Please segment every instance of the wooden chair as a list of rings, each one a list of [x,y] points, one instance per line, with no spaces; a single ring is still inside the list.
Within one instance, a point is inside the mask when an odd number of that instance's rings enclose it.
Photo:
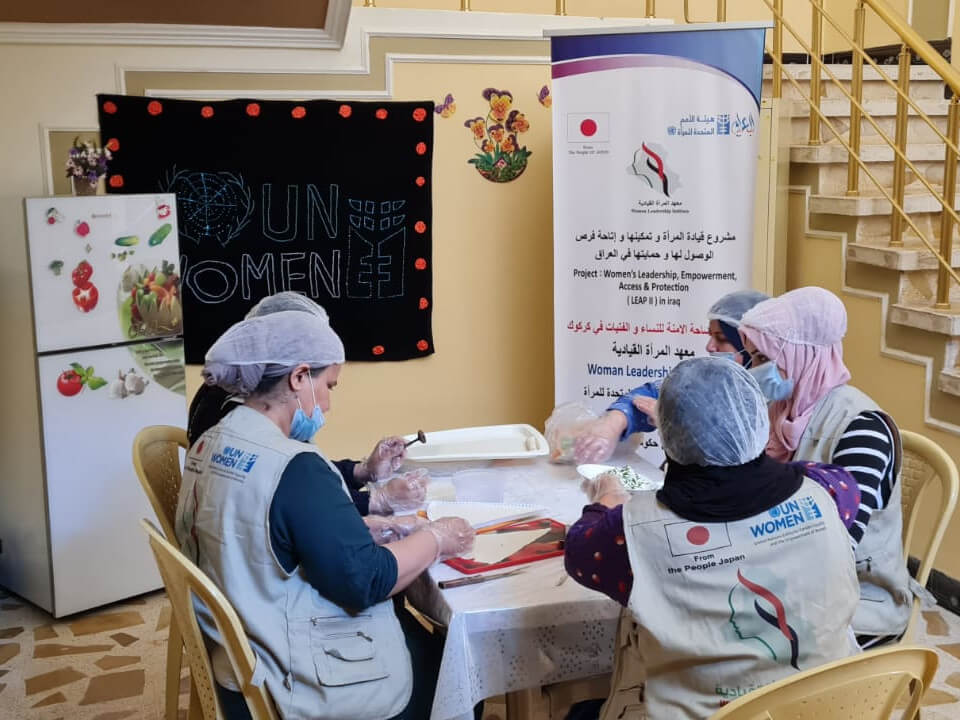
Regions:
[[[160,534],[157,528],[147,519],[141,523],[146,532],[173,609],[173,616],[179,627],[189,663],[195,692],[191,697],[190,720],[222,720],[223,716],[215,690],[216,685],[210,660],[197,619],[194,598],[199,599],[213,619],[235,676],[245,698],[253,720],[280,720],[264,684],[252,682],[257,661],[240,620],[230,603],[208,577]]]
[[[156,515],[165,536],[175,543],[175,516],[182,478],[179,454],[179,448],[188,449],[187,433],[184,429],[168,426],[149,426],[140,431],[135,438],[133,446],[133,463],[138,477]],[[178,720],[178,714],[183,647],[180,631],[175,621],[171,619],[169,630],[165,686],[165,720]]]
[[[915,554],[920,562],[915,580],[922,586],[926,585],[946,529],[955,511],[960,487],[960,476],[953,460],[939,445],[922,435],[909,431],[901,430],[904,454],[900,477],[902,501],[904,554],[908,555],[918,527],[920,499],[935,483],[938,487],[940,501],[935,521],[925,529],[925,535]],[[915,632],[920,613],[920,600],[915,597],[909,623],[903,637],[903,642],[910,642]]]
[[[902,717],[911,719],[917,713],[922,696],[932,683],[938,664],[937,653],[931,649],[899,645],[860,654],[799,673],[751,692],[734,701],[711,716],[710,720],[850,720],[885,720],[891,717],[905,692],[911,693]]]

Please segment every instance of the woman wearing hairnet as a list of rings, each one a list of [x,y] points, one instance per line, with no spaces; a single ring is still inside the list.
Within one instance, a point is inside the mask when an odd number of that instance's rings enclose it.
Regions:
[[[730,700],[790,674],[853,654],[857,649],[850,624],[859,596],[853,558],[845,529],[829,494],[805,474],[805,466],[781,464],[763,453],[769,431],[766,401],[756,381],[741,366],[716,358],[696,358],[680,362],[663,381],[656,415],[669,464],[663,488],[657,492],[628,493],[613,473],[583,484],[591,503],[567,534],[565,570],[580,583],[609,595],[627,608],[626,621],[622,620],[611,694],[604,706],[601,718],[707,718]]]
[[[769,402],[770,434],[766,453],[779,460],[801,460],[835,464],[849,470],[861,489],[861,503],[849,531],[856,548],[857,569],[860,580],[861,600],[853,624],[863,647],[900,637],[909,620],[914,589],[905,564],[902,543],[901,487],[898,483],[902,451],[897,424],[869,397],[849,384],[850,374],[844,363],[842,341],[848,324],[844,305],[833,293],[818,287],[804,287],[760,304],[744,315],[740,330],[754,367],[752,371]]]
[[[345,358],[342,344],[323,313],[281,311],[240,321],[225,332],[208,351],[203,373],[206,382],[246,398],[188,450],[176,518],[177,537],[183,549],[224,593],[241,618],[258,660],[257,666],[282,718],[326,718],[333,720],[417,719],[428,716],[437,674],[426,669],[413,676],[408,642],[415,652],[417,643],[407,640],[391,599],[435,561],[467,552],[473,543],[473,529],[461,518],[445,518],[417,527],[408,536],[384,546],[375,545],[336,467],[322,455],[311,440],[322,425]],[[212,652],[219,685],[230,687],[232,679],[215,660],[222,651],[217,645]],[[236,693],[224,695],[228,706],[236,704]],[[215,643],[216,633],[208,630],[207,636]]]
[[[611,404],[604,415],[575,441],[575,458],[578,463],[593,463],[606,461],[614,452],[618,442],[624,440],[634,433],[654,431],[655,427],[653,420],[660,384],[660,380],[639,386]],[[745,351],[738,330],[740,319],[746,311],[769,298],[766,294],[752,290],[743,290],[729,293],[720,298],[708,311],[709,331],[710,336],[706,348],[710,355],[727,357],[748,368],[751,357]]]
[[[419,507],[426,498],[425,477],[418,473],[408,473],[381,483],[398,469],[406,455],[403,438],[392,436],[379,441],[365,461],[342,460],[334,462],[344,479],[354,501],[362,515],[384,515]],[[190,405],[187,430],[189,445],[193,445],[205,431],[217,424],[232,409],[243,402],[243,398],[215,385],[205,384],[199,388]],[[293,291],[284,291],[261,299],[247,314],[247,319],[284,311],[301,311],[327,318],[325,311],[311,299]],[[368,522],[379,530],[388,530],[384,521],[371,517]]]

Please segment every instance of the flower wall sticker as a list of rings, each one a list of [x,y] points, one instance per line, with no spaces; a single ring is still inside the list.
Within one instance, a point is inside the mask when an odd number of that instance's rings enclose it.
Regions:
[[[509,91],[486,88],[481,95],[489,104],[489,109],[485,117],[479,116],[468,120],[463,124],[471,133],[475,144],[480,151],[472,158],[468,160],[485,179],[499,183],[512,181],[521,175],[527,167],[528,158],[532,153],[519,143],[518,136],[528,131],[530,127],[529,121],[519,110],[512,108],[513,96]]]
[[[442,103],[436,103],[434,109],[436,114],[440,115],[441,118],[448,118],[454,114],[456,110],[456,105],[452,94],[448,93]]]
[[[550,89],[548,85],[543,85],[538,94],[538,100],[543,107],[550,108],[552,105],[552,97],[550,93]]]

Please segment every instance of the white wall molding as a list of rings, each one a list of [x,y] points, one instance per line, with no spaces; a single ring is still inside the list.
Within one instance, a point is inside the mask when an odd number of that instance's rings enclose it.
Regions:
[[[257,47],[262,48],[339,49],[343,44],[351,8],[351,0],[329,0],[324,28],[290,28],[138,23],[0,23],[0,43],[21,44],[88,45],[128,45]]]
[[[539,15],[351,7],[351,0],[330,0],[323,29],[123,23],[0,23],[0,44],[101,45],[229,47],[337,50],[344,46],[352,29],[358,25],[368,29],[375,24],[382,26],[374,34],[381,36],[506,39],[542,39],[544,29],[653,24],[670,24],[670,20],[648,20],[633,18],[600,18]]]

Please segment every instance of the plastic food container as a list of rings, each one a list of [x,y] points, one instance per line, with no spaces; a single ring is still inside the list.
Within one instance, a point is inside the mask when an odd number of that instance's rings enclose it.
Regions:
[[[417,443],[407,448],[407,458],[416,463],[535,458],[548,455],[548,447],[544,436],[529,424],[517,424],[464,428],[427,432],[426,444]],[[403,438],[407,441],[415,439],[417,435],[409,435]]]

